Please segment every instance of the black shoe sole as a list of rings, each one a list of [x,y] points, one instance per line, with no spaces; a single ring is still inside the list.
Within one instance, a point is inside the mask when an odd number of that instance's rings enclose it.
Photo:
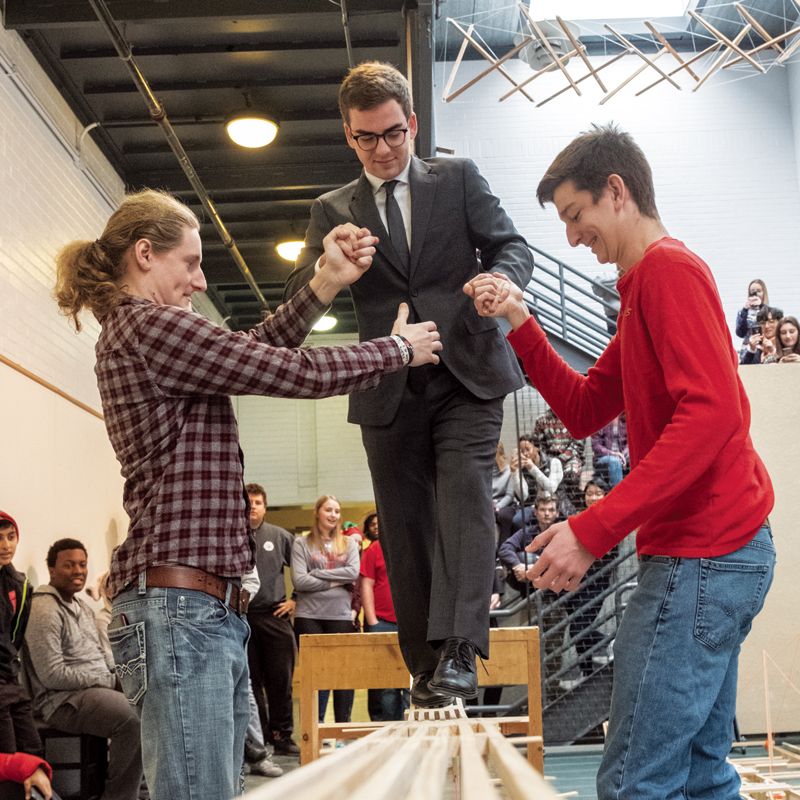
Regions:
[[[434,691],[449,696],[457,697],[463,699],[473,699],[477,697],[478,693],[477,689],[471,692],[463,689],[457,689],[450,686],[442,685],[438,685],[429,680],[428,687],[431,691]]]
[[[440,699],[435,699],[425,702],[418,701],[411,697],[411,705],[416,708],[423,708],[428,709],[439,708],[443,708],[451,704],[449,696],[444,696]]]

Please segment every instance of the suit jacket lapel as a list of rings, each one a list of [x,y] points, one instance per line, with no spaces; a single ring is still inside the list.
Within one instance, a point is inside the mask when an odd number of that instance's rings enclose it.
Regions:
[[[405,277],[409,276],[391,244],[389,234],[382,222],[376,204],[372,187],[362,171],[361,177],[356,187],[350,206],[350,211],[357,225],[368,228],[379,240],[376,249],[387,261]]]
[[[430,166],[416,157],[412,157],[411,166],[409,174],[411,197],[411,238],[412,242],[410,256],[410,276],[413,276],[421,254],[425,237],[432,213],[437,184],[437,177],[431,170]]]

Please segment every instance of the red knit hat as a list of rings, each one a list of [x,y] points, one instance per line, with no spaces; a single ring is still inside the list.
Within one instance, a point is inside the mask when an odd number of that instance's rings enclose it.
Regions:
[[[9,522],[13,525],[18,537],[19,535],[19,527],[13,517],[12,517],[7,513],[1,510],[0,511],[0,520],[5,520]]]

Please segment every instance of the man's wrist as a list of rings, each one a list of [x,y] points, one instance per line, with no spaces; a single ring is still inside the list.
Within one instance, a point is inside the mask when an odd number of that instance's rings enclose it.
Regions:
[[[404,365],[410,365],[414,356],[413,347],[407,338],[399,334],[392,334],[391,338],[395,340],[400,350]]]

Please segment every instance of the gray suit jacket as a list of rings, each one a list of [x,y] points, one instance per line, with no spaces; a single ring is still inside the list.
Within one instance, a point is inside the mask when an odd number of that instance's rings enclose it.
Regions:
[[[410,266],[404,270],[381,221],[370,184],[364,176],[315,200],[303,250],[287,281],[285,296],[290,297],[312,278],[316,262],[323,251],[322,240],[332,228],[347,221],[367,228],[380,239],[372,266],[351,288],[361,341],[388,335],[401,302],[409,303],[412,321],[435,320],[444,346],[440,357],[455,378],[480,399],[498,398],[520,387],[524,383],[516,359],[494,319],[480,317],[461,287],[482,270],[504,273],[519,286],[527,285],[534,265],[529,249],[472,161],[464,159],[431,159],[425,162],[413,156],[409,176],[412,208]],[[404,388],[408,369],[386,376],[376,388],[351,394],[348,421],[366,425],[386,425],[394,419]]]

